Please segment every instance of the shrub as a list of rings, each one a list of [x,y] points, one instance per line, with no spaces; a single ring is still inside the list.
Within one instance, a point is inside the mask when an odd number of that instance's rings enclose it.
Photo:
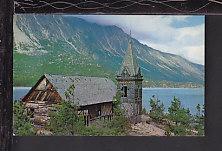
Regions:
[[[113,100],[114,105],[113,108],[113,119],[108,123],[108,127],[111,129],[115,129],[114,130],[117,136],[118,135],[125,135],[128,131],[130,128],[130,124],[128,118],[124,116],[124,112],[121,107],[121,94],[118,90],[117,93]]]
[[[76,105],[71,104],[70,101],[62,101],[62,103],[57,105],[55,105],[55,110],[51,112],[50,113],[50,120],[48,126],[47,124],[47,129],[51,131],[54,135],[73,135],[94,136],[112,136],[125,135],[130,126],[128,121],[126,117],[123,114],[123,112],[120,106],[120,98],[118,94],[117,92],[117,94],[114,98],[113,113],[114,113],[113,118],[111,121],[105,120],[104,121],[100,120],[94,121],[94,123],[88,126],[85,126],[84,121],[84,117],[80,115],[76,114],[78,113],[78,109]]]
[[[50,131],[55,135],[80,135],[78,134],[82,131],[80,130],[85,127],[84,123],[84,119],[83,116],[78,115],[77,112],[77,108],[76,106],[71,104],[70,102],[62,101],[61,104],[58,104],[54,105],[55,110],[49,113],[50,119],[48,124],[46,128]]]
[[[174,97],[173,102],[172,100],[171,105],[168,109],[168,119],[174,123],[170,125],[170,131],[176,135],[180,135],[178,136],[185,135],[190,135],[191,133],[190,128],[191,130],[190,124],[191,126],[191,117],[192,117],[190,113],[189,109],[182,108],[181,103],[178,98]]]
[[[108,124],[108,125],[110,128],[115,130],[116,135],[123,135],[127,134],[127,133],[130,129],[130,125],[129,121],[124,115],[122,111],[118,109],[114,109],[114,114],[113,118]]]
[[[145,108],[142,109],[142,114],[147,114],[147,112]]]
[[[98,121],[91,125],[86,127],[82,133],[82,135],[99,136],[119,136],[126,135],[130,129],[130,124],[128,120],[124,115],[123,111],[121,108],[121,95],[119,91],[118,91],[116,95],[113,99],[113,116],[112,120],[108,121],[107,120],[103,121],[98,120]]]
[[[194,118],[194,126],[195,124],[194,128],[198,133],[196,134],[200,136],[204,135],[204,112],[203,114],[204,110],[204,105],[202,108],[200,104],[199,104],[196,106],[197,112]]]
[[[31,136],[36,134],[36,130],[33,125],[32,122],[31,122],[27,112],[26,111],[24,105],[23,106],[22,102],[18,101],[14,101],[13,106],[13,131],[15,135],[22,136]]]
[[[149,102],[151,107],[150,114],[149,112],[150,117],[156,121],[157,122],[162,122],[162,120],[163,120],[165,116],[164,111],[164,106],[162,102],[160,105],[160,100],[159,100],[153,96],[150,100]]]

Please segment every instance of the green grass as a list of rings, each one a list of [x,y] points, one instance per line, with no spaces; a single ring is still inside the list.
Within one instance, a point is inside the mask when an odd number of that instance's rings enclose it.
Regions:
[[[60,54],[54,55],[46,54],[43,56],[28,56],[23,54],[15,53],[14,52],[13,58],[14,56],[13,65],[13,85],[16,86],[33,86],[40,77],[44,74],[54,74],[73,75],[90,76],[105,77],[109,78],[113,80],[115,79],[115,74],[111,71],[101,66],[98,66],[96,62],[86,56],[71,55],[67,53],[68,54],[63,54],[62,58],[57,56]],[[85,63],[86,58],[88,63]],[[69,58],[71,59],[66,59]]]

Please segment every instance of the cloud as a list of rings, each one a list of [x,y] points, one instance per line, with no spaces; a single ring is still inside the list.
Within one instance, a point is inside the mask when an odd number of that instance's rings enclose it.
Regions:
[[[195,25],[190,23],[190,26],[187,26],[191,20],[193,16],[177,15],[118,15],[78,15],[77,17],[83,18],[88,21],[104,25],[115,25],[123,29],[127,34],[131,29],[132,33],[132,37],[138,39],[141,43],[146,44],[154,48],[162,51],[179,55],[195,63],[204,64],[204,22],[204,18],[200,18],[203,20],[200,24]],[[174,27],[173,24],[177,22],[177,26],[181,24],[181,27]]]

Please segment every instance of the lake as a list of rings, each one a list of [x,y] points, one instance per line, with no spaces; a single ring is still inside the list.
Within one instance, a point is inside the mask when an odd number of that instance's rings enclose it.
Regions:
[[[143,107],[145,107],[149,112],[150,108],[149,103],[150,98],[154,95],[163,103],[167,112],[167,109],[170,105],[173,98],[175,96],[180,99],[181,103],[184,108],[189,108],[192,114],[195,114],[196,112],[196,105],[198,104],[203,105],[204,103],[204,88],[143,88]],[[13,100],[19,100],[26,94],[27,94],[31,87],[14,87],[13,90]]]
[[[174,96],[178,98],[181,102],[181,105],[185,108],[189,108],[192,114],[195,114],[196,112],[196,108],[197,104],[203,105],[204,103],[204,88],[143,88],[143,107],[145,107],[149,112],[150,108],[149,101],[152,96],[155,95],[155,97],[159,99],[164,105],[166,110],[164,111],[167,111],[167,108],[171,105],[171,101],[172,101]]]
[[[21,100],[28,92],[31,88],[32,87],[13,87],[13,100]]]

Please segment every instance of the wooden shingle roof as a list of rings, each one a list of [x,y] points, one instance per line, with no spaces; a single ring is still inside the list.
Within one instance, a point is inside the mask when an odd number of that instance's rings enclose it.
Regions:
[[[74,103],[79,105],[80,106],[90,105],[95,104],[107,102],[112,102],[113,98],[116,94],[116,86],[112,80],[106,78],[94,77],[77,76],[73,76],[55,75],[46,74],[44,75],[53,86],[59,94],[63,100],[67,100],[66,93],[70,86],[74,85],[74,93],[70,100]]]

